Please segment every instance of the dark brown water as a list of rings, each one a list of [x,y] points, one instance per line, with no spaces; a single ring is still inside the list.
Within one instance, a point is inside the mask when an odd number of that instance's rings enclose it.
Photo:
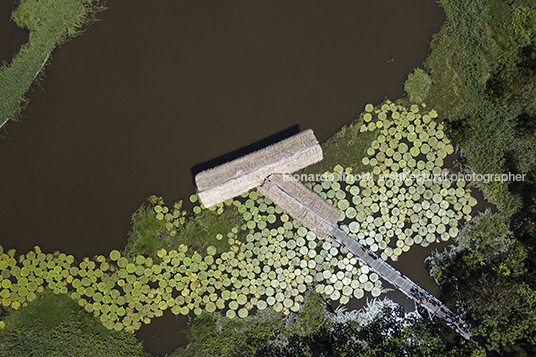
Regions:
[[[30,104],[21,123],[8,124],[9,140],[0,140],[0,212],[1,245],[17,248],[22,254],[38,243],[46,252],[58,249],[82,257],[124,247],[131,213],[152,193],[162,195],[168,202],[187,198],[194,190],[190,169],[194,165],[253,142],[295,124],[314,130],[319,140],[323,141],[354,118],[368,102],[379,103],[384,97],[395,98],[403,96],[403,83],[409,72],[419,65],[429,51],[428,42],[444,20],[435,2],[428,0],[394,1],[239,1],[115,0],[109,2],[107,11],[99,15],[100,21],[88,28],[84,34],[55,51],[44,82],[30,94]],[[157,324],[150,324],[145,344],[151,352],[165,353],[184,341],[178,337],[157,341]],[[9,59],[7,52],[16,50],[23,39],[8,40],[2,33],[2,58]],[[2,32],[6,25],[7,16],[2,12]]]

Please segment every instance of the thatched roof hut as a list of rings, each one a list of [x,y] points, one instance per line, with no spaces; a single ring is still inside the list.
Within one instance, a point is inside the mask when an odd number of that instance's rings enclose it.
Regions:
[[[288,174],[273,174],[268,177],[263,185],[257,188],[259,191],[307,228],[312,231],[320,237],[326,236],[337,224],[341,212],[335,207],[330,204],[320,196],[308,188],[299,181]]]
[[[312,130],[309,129],[262,149],[211,169],[198,173],[195,178],[199,199],[206,207],[210,207],[237,196],[251,189],[261,185],[270,174],[277,173],[291,173],[322,160],[322,150]]]

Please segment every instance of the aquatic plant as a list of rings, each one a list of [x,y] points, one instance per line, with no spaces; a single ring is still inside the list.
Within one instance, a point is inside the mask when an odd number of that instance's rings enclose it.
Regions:
[[[362,159],[362,164],[369,168],[368,175],[361,172],[352,175],[352,169],[336,165],[333,172],[327,174],[331,179],[312,185],[312,189],[341,210],[341,225],[345,231],[385,259],[389,258],[396,260],[414,244],[427,246],[431,243],[456,237],[459,231],[459,220],[470,220],[472,209],[477,203],[463,179],[452,181],[449,171],[443,167],[444,159],[455,151],[444,133],[442,124],[436,124],[437,113],[433,110],[422,113],[416,104],[408,108],[387,101],[376,109],[371,109],[371,105],[367,105],[366,109],[368,116],[364,119],[369,124],[362,124],[360,130],[364,132],[381,128]]]
[[[109,329],[133,332],[168,309],[175,315],[221,311],[229,318],[247,318],[253,309],[261,310],[270,309],[287,315],[300,309],[307,291],[313,289],[326,298],[344,305],[352,298],[378,297],[384,292],[380,277],[329,237],[318,237],[257,191],[253,190],[209,209],[199,204],[193,207],[194,215],[187,221],[181,202],[169,207],[157,196],[150,197],[151,206],[143,212],[145,222],[152,222],[172,238],[154,252],[142,254],[112,250],[107,257],[101,255],[76,263],[73,256],[58,252],[45,254],[38,247],[15,260],[15,251],[0,252],[0,303],[15,309],[24,306],[46,288],[58,293],[67,294],[87,311],[93,313]],[[406,108],[387,101],[377,108],[367,104],[365,122],[359,129],[363,132],[373,130],[375,137],[361,162],[376,175],[384,175],[385,179],[369,180],[352,176],[352,169],[337,165],[326,176],[328,180],[306,184],[341,211],[340,224],[343,229],[385,260],[395,260],[415,243],[425,246],[431,243],[457,237],[459,220],[469,217],[476,202],[463,182],[424,180],[426,174],[443,174],[443,160],[454,151],[441,126],[433,120],[438,114],[434,111],[421,113],[417,105]],[[391,173],[413,173],[417,179],[388,179]],[[197,196],[192,194],[190,201],[198,204]]]
[[[257,192],[249,192],[242,203],[238,200],[234,203],[245,218],[245,222],[254,222],[255,226],[245,223],[240,229],[249,231],[245,243],[235,239],[240,230],[236,226],[224,236],[230,247],[228,251],[220,254],[214,245],[201,252],[191,252],[184,243],[175,250],[160,249],[157,253],[160,263],[155,263],[152,258],[139,255],[134,258],[123,256],[119,250],[112,250],[108,257],[98,256],[76,264],[73,257],[62,253],[44,254],[37,246],[34,251],[19,257],[20,269],[15,258],[15,250],[0,256],[0,267],[2,271],[2,304],[16,309],[35,297],[36,293],[48,288],[57,293],[67,293],[89,312],[95,314],[108,329],[134,331],[169,308],[172,313],[185,315],[191,312],[198,315],[203,311],[226,310],[227,317],[246,317],[254,306],[260,310],[270,307],[279,312],[298,311],[303,300],[303,295],[315,281],[323,281],[329,270],[331,279],[322,284],[333,289],[329,297],[347,303],[351,295],[362,296],[359,277],[365,273],[354,266],[360,266],[355,258],[335,242],[319,242],[314,234],[308,231]],[[30,283],[30,293],[25,292],[26,280],[19,280],[21,275],[27,276]],[[215,238],[223,241],[224,235],[220,234]],[[377,280],[375,287],[381,287],[381,283]],[[153,282],[159,287],[150,287]]]
[[[175,236],[177,233],[177,229],[182,226],[186,223],[186,219],[187,211],[182,209],[183,201],[179,201],[174,203],[171,209],[164,205],[164,201],[162,197],[158,197],[152,194],[148,199],[153,205],[153,210],[156,216],[155,217],[157,220],[165,222],[165,228],[169,231],[171,236]]]

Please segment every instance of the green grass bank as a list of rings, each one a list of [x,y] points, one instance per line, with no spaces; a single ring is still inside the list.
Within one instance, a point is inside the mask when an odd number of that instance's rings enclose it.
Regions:
[[[28,29],[30,33],[28,43],[24,44],[8,65],[4,63],[0,69],[0,127],[4,126],[9,120],[17,120],[20,116],[23,109],[27,103],[26,94],[30,89],[33,82],[39,79],[43,74],[44,68],[54,49],[70,39],[80,34],[84,26],[90,24],[96,20],[96,13],[105,9],[97,0],[21,0],[19,5],[12,15],[12,19],[22,28]]]

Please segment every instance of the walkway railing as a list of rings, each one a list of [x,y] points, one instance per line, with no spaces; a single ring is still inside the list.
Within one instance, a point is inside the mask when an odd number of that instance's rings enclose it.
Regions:
[[[363,245],[350,236],[336,225],[331,231],[330,236],[358,258],[372,270],[411,299],[422,306],[432,314],[436,315],[449,327],[466,339],[470,339],[471,333],[467,323],[462,320],[445,305],[410,279],[372,252],[367,250]]]

